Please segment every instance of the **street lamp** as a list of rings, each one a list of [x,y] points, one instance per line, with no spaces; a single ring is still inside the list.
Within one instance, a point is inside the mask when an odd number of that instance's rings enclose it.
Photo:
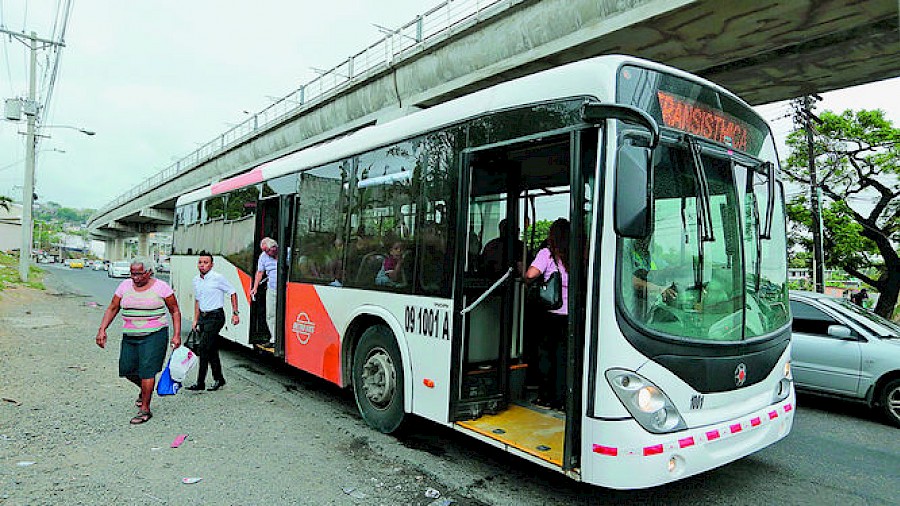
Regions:
[[[36,115],[28,115],[26,135],[26,163],[23,188],[22,209],[22,239],[19,258],[19,276],[22,282],[28,282],[30,255],[33,238],[33,217],[34,181],[36,146],[36,137],[50,137],[37,134],[36,130],[40,128],[66,128],[76,130],[86,135],[93,136],[96,132],[77,127],[65,125],[36,125]],[[34,87],[34,77],[33,75],[29,86]],[[34,96],[34,90],[30,89],[30,96]],[[32,75],[34,72],[34,66],[31,67]]]
[[[91,136],[95,135],[96,133],[95,131],[89,130],[79,127],[75,126],[63,125],[41,125],[37,127],[38,129],[61,128],[72,129],[80,132],[86,135]],[[38,134],[34,134],[37,136],[41,136]],[[43,136],[44,137],[50,137],[48,136]]]

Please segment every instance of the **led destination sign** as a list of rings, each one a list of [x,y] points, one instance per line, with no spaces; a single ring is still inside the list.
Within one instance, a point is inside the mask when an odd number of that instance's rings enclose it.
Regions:
[[[690,133],[728,145],[739,150],[746,151],[750,143],[750,129],[740,121],[726,115],[720,111],[714,110],[701,104],[693,103],[675,95],[662,91],[657,91],[663,122],[666,126]]]

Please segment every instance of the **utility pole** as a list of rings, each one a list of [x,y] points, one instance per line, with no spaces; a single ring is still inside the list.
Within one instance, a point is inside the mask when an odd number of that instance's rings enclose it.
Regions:
[[[824,293],[825,284],[824,275],[824,262],[823,239],[821,213],[821,202],[815,158],[815,152],[812,128],[812,97],[806,95],[803,99],[803,116],[807,140],[809,173],[810,177],[811,207],[813,243],[813,279],[816,292]]]
[[[34,175],[36,148],[36,124],[39,111],[36,102],[36,80],[37,50],[54,45],[63,46],[63,43],[38,38],[35,32],[31,32],[29,36],[0,28],[0,33],[5,33],[13,36],[22,41],[27,40],[30,51],[29,86],[28,109],[25,113],[27,118],[26,139],[26,162],[23,189],[22,210],[22,241],[20,246],[19,269],[19,277],[24,282],[28,282],[31,248],[32,250],[33,230]]]
[[[22,239],[20,251],[19,268],[20,279],[24,282],[28,281],[33,227],[32,220],[34,193],[35,141],[35,124],[38,111],[34,109],[33,114],[27,114],[26,145],[26,164],[23,188],[22,211]],[[31,105],[36,105],[36,84],[37,38],[35,32],[31,32],[30,47],[29,95],[28,99]]]

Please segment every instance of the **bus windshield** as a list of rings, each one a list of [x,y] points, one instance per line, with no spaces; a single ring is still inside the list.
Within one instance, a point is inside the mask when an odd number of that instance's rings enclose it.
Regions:
[[[691,340],[734,342],[769,334],[785,326],[790,318],[787,299],[785,219],[782,188],[769,164],[777,164],[772,136],[764,121],[746,105],[718,90],[680,77],[632,66],[624,66],[618,74],[617,101],[646,110],[662,127],[663,141],[653,154],[653,199],[651,235],[641,239],[619,240],[619,302],[629,320],[655,334]]]
[[[656,150],[654,169],[653,232],[645,239],[621,239],[620,256],[621,301],[626,313],[639,325],[670,337],[714,341],[738,341],[770,333],[788,323],[783,203],[780,192],[776,190],[771,239],[762,238],[768,203],[768,176],[749,164],[737,163],[726,157],[704,152],[695,158],[689,146],[667,142]],[[697,189],[705,184],[708,189],[708,203]],[[698,179],[697,164],[703,175]]]

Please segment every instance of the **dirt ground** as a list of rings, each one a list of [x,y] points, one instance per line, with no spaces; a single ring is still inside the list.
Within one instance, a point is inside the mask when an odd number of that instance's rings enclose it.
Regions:
[[[175,396],[152,399],[153,417],[146,425],[130,426],[137,389],[116,374],[119,345],[118,321],[110,327],[108,348],[102,351],[93,340],[104,308],[54,283],[50,277],[47,291],[8,287],[0,296],[0,504],[175,504],[420,504],[424,505],[481,504],[467,497],[464,487],[449,491],[441,472],[445,462],[427,452],[406,449],[394,439],[371,430],[361,421],[346,393],[314,378],[270,364],[262,366],[251,354],[230,350],[222,354],[227,386],[218,392],[181,392]],[[189,435],[179,448],[169,447],[179,434]],[[203,478],[196,484],[183,484],[183,478]],[[193,384],[194,369],[185,384]]]

